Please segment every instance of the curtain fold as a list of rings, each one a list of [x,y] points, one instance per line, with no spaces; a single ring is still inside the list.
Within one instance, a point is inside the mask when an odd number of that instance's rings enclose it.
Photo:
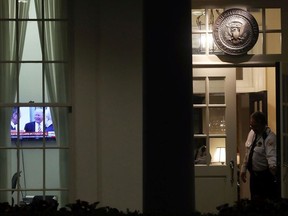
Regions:
[[[40,40],[41,42],[42,51],[45,61],[65,61],[67,53],[67,29],[62,21],[45,21],[43,27],[43,21],[38,22]],[[43,67],[44,69],[44,76],[47,92],[48,101],[52,103],[67,103],[68,99],[67,78],[67,68],[66,63],[45,63]],[[67,146],[69,142],[68,140],[69,134],[69,117],[67,108],[55,107],[51,107],[51,113],[58,146],[63,147]],[[58,18],[62,16],[62,12],[66,10],[65,1],[54,0],[44,1],[44,18]],[[66,188],[68,179],[68,156],[66,150],[60,150],[59,156],[60,184],[60,188]],[[42,0],[35,0],[36,12],[37,18],[42,20],[42,10],[41,6],[43,2]],[[67,193],[62,193],[58,201],[65,204],[68,200]]]
[[[20,64],[14,63],[9,63],[9,61],[14,61],[22,59],[23,47],[24,43],[27,24],[26,22],[20,22],[17,29],[16,21],[2,21],[0,24],[0,39],[1,43],[0,50],[0,57],[1,61],[7,61],[7,63],[0,63],[0,103],[11,103],[15,102],[17,88],[17,84],[19,75],[18,71],[20,70]],[[11,144],[10,131],[10,122],[12,111],[12,107],[10,108],[0,108],[0,124],[5,128],[1,128],[0,133],[0,146],[4,147]],[[5,150],[0,150],[0,177],[0,188],[6,188],[11,187],[11,180],[8,169],[9,165],[9,152]],[[0,18],[16,18],[16,5],[17,1],[7,0],[2,0],[0,3]],[[30,0],[25,4],[19,3],[18,9],[18,13],[19,17],[27,17],[29,8]],[[8,201],[8,193],[0,193],[0,201]],[[19,35],[17,40],[17,30]],[[17,51],[17,46],[18,48],[18,54]]]

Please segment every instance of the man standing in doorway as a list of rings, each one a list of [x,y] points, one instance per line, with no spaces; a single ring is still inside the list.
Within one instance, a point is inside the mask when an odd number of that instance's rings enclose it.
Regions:
[[[243,163],[241,169],[241,178],[244,183],[246,182],[246,171],[248,170],[250,174],[250,188],[251,200],[260,199],[260,200],[269,199],[276,199],[277,197],[276,165],[276,136],[267,125],[267,121],[265,115],[261,112],[258,111],[253,113],[250,117],[250,127],[251,129],[249,133],[245,144],[246,148],[246,152]]]

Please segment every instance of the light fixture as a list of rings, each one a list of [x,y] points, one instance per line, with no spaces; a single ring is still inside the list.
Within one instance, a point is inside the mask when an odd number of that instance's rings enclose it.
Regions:
[[[217,147],[215,152],[214,155],[213,161],[217,163],[217,162],[222,164],[223,165],[226,161],[226,151],[225,147]]]
[[[18,0],[18,3],[27,3],[29,1],[27,0]]]

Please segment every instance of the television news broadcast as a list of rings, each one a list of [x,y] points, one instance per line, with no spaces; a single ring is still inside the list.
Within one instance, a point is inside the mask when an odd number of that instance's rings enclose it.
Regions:
[[[50,108],[48,107],[45,108],[45,113],[43,107],[20,107],[19,110],[14,106],[11,118],[11,128],[10,126],[11,134],[11,139],[13,140],[18,138],[21,139],[43,139],[44,136],[46,140],[47,139],[56,139],[55,134]],[[19,120],[19,125],[17,124]]]

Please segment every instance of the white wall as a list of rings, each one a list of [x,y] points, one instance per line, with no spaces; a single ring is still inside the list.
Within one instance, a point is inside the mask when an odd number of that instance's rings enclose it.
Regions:
[[[75,70],[75,84],[74,88],[75,104],[73,112],[75,117],[74,150],[73,168],[75,177],[72,182],[74,190],[73,198],[91,202],[100,201],[100,204],[126,210],[142,209],[142,79],[142,1],[128,0],[119,1],[107,0],[90,0],[84,1],[76,0],[74,11],[75,21],[74,37],[75,50],[74,54]]]

